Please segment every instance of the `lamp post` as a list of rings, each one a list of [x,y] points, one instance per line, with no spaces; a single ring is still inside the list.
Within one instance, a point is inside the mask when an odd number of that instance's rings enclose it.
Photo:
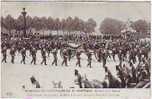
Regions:
[[[23,15],[24,23],[23,34],[24,32],[23,36],[26,37],[26,17],[27,11],[26,13],[25,8],[23,8],[22,15]]]

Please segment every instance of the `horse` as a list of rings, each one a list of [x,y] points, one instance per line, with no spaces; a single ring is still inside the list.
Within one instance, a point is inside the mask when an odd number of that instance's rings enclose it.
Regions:
[[[121,82],[112,75],[111,74],[107,74],[109,75],[106,75],[104,80],[103,81],[95,80],[97,79],[89,80],[88,79],[86,76],[81,78],[82,89],[83,88],[121,88]],[[79,82],[78,84],[80,84]]]
[[[88,79],[85,74],[85,77],[82,77],[82,87],[85,88],[103,88],[103,82],[102,82],[98,80],[90,80],[92,81],[88,80]]]

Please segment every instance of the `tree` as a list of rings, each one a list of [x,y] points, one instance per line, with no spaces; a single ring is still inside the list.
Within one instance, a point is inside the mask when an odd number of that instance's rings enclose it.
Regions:
[[[120,34],[120,33],[124,26],[124,23],[121,21],[115,19],[109,18],[105,18],[100,25],[100,29],[99,27],[100,32],[106,34],[107,33],[112,34],[116,34],[114,35]]]
[[[54,20],[54,25],[53,29],[57,31],[57,33],[58,35],[58,31],[61,29],[61,25],[60,20],[61,19],[57,18]]]
[[[54,21],[52,17],[48,17],[47,22],[47,29],[51,31],[53,30],[54,26]]]
[[[77,17],[75,17],[73,21],[73,27],[72,25],[73,30],[78,31],[79,31],[79,27],[80,23],[79,21],[81,20]]]
[[[28,29],[32,27],[33,21],[32,17],[30,16],[26,16],[26,29]]]
[[[85,24],[86,31],[87,33],[91,33],[95,31],[96,23],[91,17],[89,20],[88,18],[88,20]]]
[[[73,28],[73,21],[72,17],[69,16],[66,20],[66,29],[68,32],[69,33],[73,30],[72,26]]]
[[[33,18],[33,22],[32,27],[35,28],[36,31],[40,30],[44,28],[40,18],[36,16]]]
[[[138,32],[143,33],[147,33],[149,29],[150,25],[148,24],[149,23],[144,20],[140,20],[142,19],[138,20],[134,22],[131,24],[132,28],[136,30]]]
[[[80,32],[84,32],[85,23],[82,19],[79,19],[78,23],[79,21],[78,29]]]
[[[1,18],[1,30],[2,32],[6,32],[5,29],[7,28],[5,23],[5,19],[2,15]]]
[[[23,21],[24,21],[23,17],[21,15],[16,19],[15,20],[15,26],[16,32],[19,31],[19,34],[22,29],[23,31],[24,25]]]
[[[11,32],[12,31],[10,30],[15,29],[15,22],[14,18],[10,15],[7,15],[4,21],[5,26],[6,28],[9,32],[10,34]]]
[[[1,27],[2,27],[6,28],[5,23],[5,18],[4,20],[3,16],[1,16]]]
[[[62,19],[60,23],[61,25],[61,29],[63,32],[63,34],[66,29],[66,20],[64,19]]]
[[[45,17],[41,17],[40,19],[41,21],[42,29],[47,29],[47,18]]]

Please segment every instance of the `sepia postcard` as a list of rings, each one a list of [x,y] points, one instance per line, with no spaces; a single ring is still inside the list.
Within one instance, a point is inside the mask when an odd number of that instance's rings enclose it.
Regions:
[[[70,99],[144,99],[150,99],[151,77],[151,15],[150,11],[151,1],[75,1],[37,1],[11,0],[9,1],[5,0],[1,2],[1,98],[19,98],[30,99],[58,97],[59,98],[66,97]]]

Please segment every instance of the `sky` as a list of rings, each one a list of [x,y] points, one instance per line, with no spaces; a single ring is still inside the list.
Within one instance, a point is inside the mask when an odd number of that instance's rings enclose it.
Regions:
[[[107,17],[117,19],[124,21],[130,20],[135,21],[139,19],[143,19],[149,21],[150,21],[150,2],[82,2],[84,3],[80,2],[2,2],[2,6],[1,13],[2,16],[5,16],[9,14],[16,18],[20,15],[23,7],[25,7],[28,15],[33,16],[31,17],[37,16],[41,17],[46,16],[46,17],[50,16],[54,18],[58,18],[57,17],[61,18],[65,18],[69,16],[74,17],[76,16],[84,20],[88,20],[89,18],[93,18],[97,23],[98,27],[103,20],[103,19]]]

